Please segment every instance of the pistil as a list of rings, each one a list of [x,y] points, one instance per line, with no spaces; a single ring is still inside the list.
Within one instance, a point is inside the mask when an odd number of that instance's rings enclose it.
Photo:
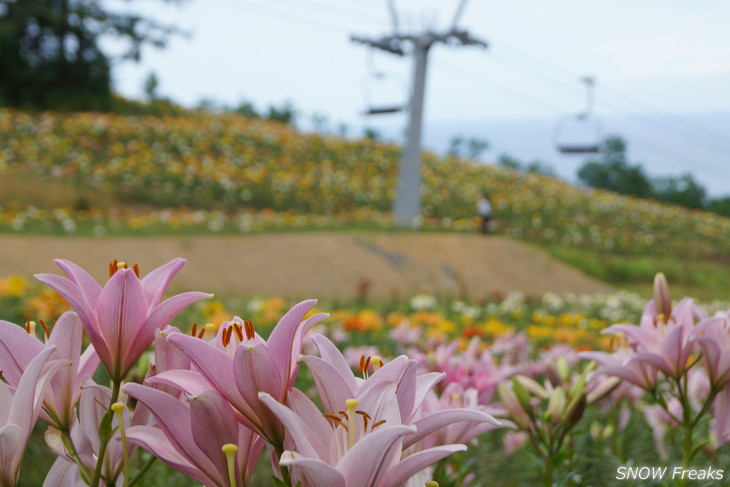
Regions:
[[[238,450],[237,445],[229,443],[222,446],[222,451],[225,453],[227,460],[229,483],[231,487],[236,487],[235,466],[235,456]]]
[[[356,412],[356,408],[359,402],[357,399],[346,399],[346,405],[348,409],[349,415],[347,416],[349,424],[349,448],[353,448],[355,441],[355,428]]]

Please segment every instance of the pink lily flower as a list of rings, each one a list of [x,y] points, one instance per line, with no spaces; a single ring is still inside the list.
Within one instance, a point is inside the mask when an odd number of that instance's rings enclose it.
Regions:
[[[51,331],[45,344],[31,332],[30,327],[26,330],[12,323],[0,320],[0,369],[11,387],[17,387],[23,372],[31,361],[48,346],[57,347],[49,359],[60,359],[70,362],[70,367],[65,368],[54,376],[43,400],[43,409],[40,414],[41,419],[59,427],[69,427],[75,415],[73,411],[81,393],[81,384],[92,376],[100,361],[91,345],[81,354],[83,327],[76,313],[66,312],[59,319]]]
[[[157,421],[157,426],[133,426],[126,431],[128,440],[145,448],[174,469],[210,487],[244,487],[248,485],[250,476],[265,443],[261,437],[237,422],[236,414],[220,394],[212,390],[204,392],[197,396],[189,396],[185,402],[166,393],[146,386],[131,383],[124,386],[124,391],[149,409]],[[228,443],[237,446],[234,468],[236,484],[230,485],[227,459],[221,448]]]
[[[357,378],[348,365],[344,356],[331,341],[322,335],[313,335],[312,340],[318,347],[321,357],[311,356],[301,357],[301,361],[305,362],[313,374],[324,410],[329,414],[335,414],[342,409],[342,405],[349,399],[359,400],[383,386],[393,385],[401,424],[417,426],[417,433],[406,436],[402,447],[407,448],[428,435],[453,423],[468,421],[500,427],[500,422],[483,410],[475,408],[444,408],[424,414],[421,410],[428,393],[444,376],[439,373],[418,373],[418,362],[402,355],[385,364],[376,356],[375,372],[370,373],[368,362],[373,363],[373,357],[364,360],[360,365],[364,378]]]
[[[657,368],[640,360],[632,349],[623,348],[613,353],[599,352],[580,352],[579,355],[583,359],[596,361],[600,365],[594,372],[595,377],[601,374],[618,377],[631,383],[646,391],[651,391],[656,387],[658,372]]]
[[[226,333],[227,339],[224,344],[222,332],[217,335],[221,343],[216,339],[213,343],[180,333],[171,333],[167,340],[185,353],[202,377],[216,390],[240,413],[243,424],[258,433],[274,445],[281,445],[284,438],[284,430],[279,420],[259,401],[258,392],[267,392],[281,403],[286,403],[289,390],[293,385],[298,369],[296,359],[301,352],[303,334],[327,315],[319,313],[304,320],[305,315],[316,305],[316,300],[307,300],[296,305],[282,317],[267,340],[263,340],[255,331],[251,322],[244,322],[245,330],[234,326]],[[205,386],[200,383],[195,384],[193,375],[188,374],[177,378],[192,388]]]
[[[285,426],[294,449],[284,451],[278,463],[282,466],[290,468],[293,484],[301,483],[302,487],[399,487],[415,474],[439,460],[455,452],[466,450],[465,445],[446,445],[422,451],[403,457],[403,442],[406,437],[416,433],[416,427],[403,425],[400,421],[399,407],[395,398],[395,384],[382,383],[372,388],[358,400],[350,398],[343,406],[343,412],[338,415],[324,414],[301,392],[293,388],[289,397],[291,409],[283,405],[266,393],[261,393],[261,399]]]
[[[480,350],[481,342],[477,336],[470,341],[468,348],[462,352],[457,352],[458,342],[443,346],[437,346],[431,359],[422,365],[429,369],[445,373],[444,385],[455,383],[461,384],[465,388],[474,388],[479,391],[479,400],[481,404],[488,404],[493,398],[499,383],[517,373],[518,369],[510,365],[497,364],[489,351]]]
[[[99,425],[107,411],[107,406],[111,399],[111,389],[89,381],[83,386],[78,408],[79,419],[71,426],[70,433],[74,446],[87,471],[92,473],[96,466],[101,441],[99,437]],[[58,457],[46,477],[43,487],[65,487],[71,485],[85,485],[81,478],[78,466],[68,452],[62,441],[60,432],[51,427],[45,434],[46,443]],[[99,487],[110,485],[123,485],[123,447],[116,414],[112,420],[113,435],[106,449],[99,483]],[[127,430],[134,425],[147,424],[151,419],[148,411],[144,408],[138,408],[132,416],[126,408],[123,413],[124,426]]]
[[[171,278],[185,265],[185,260],[177,258],[151,272],[140,280],[136,266],[134,270],[127,268],[126,264],[114,262],[110,265],[110,279],[103,288],[85,271],[70,261],[58,259],[54,261],[66,274],[68,278],[50,274],[38,274],[37,278],[55,290],[70,303],[82,321],[84,328],[102,363],[113,381],[121,381],[154,339],[154,331],[165,326],[183,309],[194,302],[213,295],[199,292],[186,292],[161,301]]]
[[[51,362],[45,366],[56,348],[52,346],[41,351],[26,367],[13,394],[9,386],[0,380],[0,484],[4,487],[13,487],[17,484],[22,457],[29,437],[41,410],[43,395],[52,377],[63,367],[69,364],[60,360]]]
[[[621,357],[623,363],[619,364],[614,359],[610,366],[619,366],[619,369],[614,369],[614,375],[623,377],[620,373],[626,374],[626,379],[650,391],[656,379],[645,367],[655,368],[670,377],[679,378],[686,372],[689,358],[696,344],[692,339],[695,332],[695,319],[706,317],[704,311],[693,305],[692,300],[685,297],[668,317],[656,312],[653,301],[650,301],[642,316],[640,325],[617,324],[605,329],[603,333],[623,336],[628,344],[633,350],[633,354],[626,349]],[[593,354],[598,362],[610,360],[604,355]],[[580,356],[591,359],[592,353],[587,353]],[[667,309],[665,301],[661,304]],[[606,371],[605,366],[602,372],[611,373]]]
[[[716,317],[701,321],[695,328],[692,340],[697,343],[703,353],[702,357],[704,365],[709,377],[711,385],[720,389],[730,383],[730,323],[727,315],[720,315]]]
[[[452,383],[447,386],[439,397],[431,390],[418,414],[423,418],[440,411],[448,411],[468,409],[480,411],[493,417],[503,412],[495,407],[489,407],[479,404],[477,390],[473,388],[465,389],[458,383]],[[465,444],[474,440],[479,436],[500,426],[492,422],[474,421],[464,421],[450,424],[426,437],[422,442],[427,448],[437,445],[461,443]],[[502,426],[508,426],[509,422],[500,421]]]
[[[730,387],[725,387],[725,389],[720,392],[713,403],[714,424],[713,429],[717,449],[718,448],[728,442],[730,442]]]

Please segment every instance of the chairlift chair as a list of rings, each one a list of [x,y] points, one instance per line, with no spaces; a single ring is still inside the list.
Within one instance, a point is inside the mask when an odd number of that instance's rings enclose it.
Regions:
[[[370,86],[373,80],[382,80],[388,78],[388,74],[384,72],[375,70],[373,59],[372,49],[368,51],[367,66],[368,64],[368,72],[363,83],[363,88],[367,107],[362,114],[367,116],[374,115],[381,115],[397,113],[401,112],[405,110],[405,106],[401,104],[386,103],[382,104],[372,103],[370,95]]]
[[[601,140],[601,127],[600,120],[592,114],[593,104],[593,87],[595,82],[592,77],[585,77],[580,80],[587,86],[587,103],[585,111],[575,114],[564,115],[557,122],[554,136],[556,148],[560,153],[572,155],[581,154],[594,154],[602,152],[603,148]]]

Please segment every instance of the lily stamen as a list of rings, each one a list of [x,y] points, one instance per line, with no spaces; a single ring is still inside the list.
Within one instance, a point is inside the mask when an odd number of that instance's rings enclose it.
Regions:
[[[362,415],[363,417],[363,422],[364,424],[363,431],[367,431],[368,420],[372,419],[371,418],[366,412],[357,410],[356,413]]]
[[[378,356],[374,356],[370,358],[373,365],[374,371],[376,371],[380,369],[384,364],[383,360]]]
[[[238,338],[239,343],[243,341],[243,334],[241,325],[237,323],[233,323],[233,330],[235,331]]]
[[[192,327],[191,334],[191,336],[196,337],[197,335],[197,323],[194,323]]]
[[[43,320],[39,320],[44,331],[44,333],[47,340],[50,334],[50,328],[45,323]]]
[[[222,334],[221,336],[222,340],[223,347],[227,347],[230,342],[233,330],[232,327],[228,327],[230,328],[225,329]]]
[[[255,335],[255,331],[254,329],[253,322],[249,320],[244,320],[244,325],[245,329],[246,337],[249,340],[253,339]]]
[[[330,419],[334,421],[341,426],[346,430],[350,430],[349,429],[347,425],[339,416],[331,414],[323,414],[324,417]]]
[[[34,321],[27,321],[26,324],[26,332],[31,335],[35,335],[36,322]]]

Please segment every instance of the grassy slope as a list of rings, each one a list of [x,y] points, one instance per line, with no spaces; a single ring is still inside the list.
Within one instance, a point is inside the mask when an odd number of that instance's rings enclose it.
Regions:
[[[179,206],[231,209],[247,207],[316,214],[348,213],[360,207],[384,213],[391,208],[400,149],[393,145],[303,134],[275,123],[232,116],[192,115],[160,118],[85,114],[62,116],[50,113],[35,115],[0,111],[0,204],[110,208],[130,205],[143,208]],[[450,159],[441,159],[427,153],[423,164],[423,211],[428,226],[448,230],[473,230],[475,202],[482,191],[488,192],[495,208],[499,232],[547,248],[553,256],[617,286],[642,290],[658,269],[666,272],[672,284],[710,298],[730,284],[723,269],[730,256],[730,219],[599,191],[584,191],[555,179]]]

